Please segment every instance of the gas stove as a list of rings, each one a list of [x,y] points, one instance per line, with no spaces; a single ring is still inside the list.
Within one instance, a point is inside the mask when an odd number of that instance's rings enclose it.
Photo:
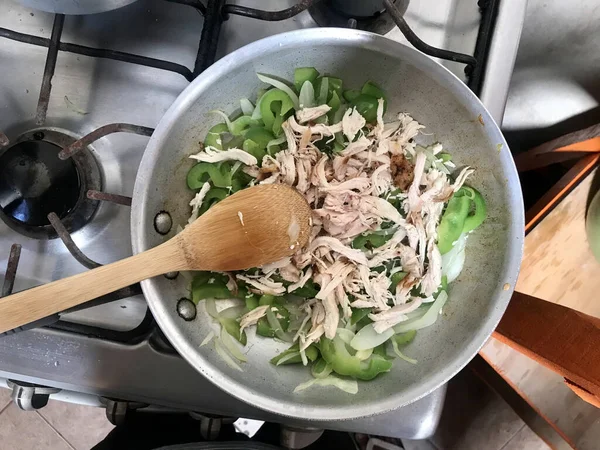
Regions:
[[[27,8],[9,0],[0,0],[0,58],[3,75],[0,82],[0,269],[4,270],[2,296],[130,256],[130,204],[136,172],[149,135],[178,94],[213,61],[248,43],[273,34],[306,27],[335,26],[366,29],[413,46],[439,60],[473,89],[500,123],[524,17],[525,3],[519,0],[394,0],[393,15],[385,11],[383,1],[361,2],[346,0],[297,1],[152,0],[132,3],[120,9],[91,15],[66,16]],[[93,301],[83,307],[41,320],[0,340],[0,376],[39,400],[21,405],[25,410],[41,406],[48,396],[92,404],[121,404],[120,412],[149,405],[237,417],[243,416],[278,422],[284,420],[237,401],[208,382],[179,357],[156,326],[137,284]],[[439,419],[445,387],[418,401],[376,419],[309,425],[415,439],[431,435]]]

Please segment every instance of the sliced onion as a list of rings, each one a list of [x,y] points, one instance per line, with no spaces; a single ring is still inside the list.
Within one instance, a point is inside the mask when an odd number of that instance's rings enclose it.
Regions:
[[[356,352],[354,356],[360,360],[365,360],[369,358],[372,354],[373,352],[373,348],[369,348],[371,349],[364,350],[360,350]]]
[[[251,117],[254,120],[258,120],[262,119],[262,114],[260,109],[260,105],[265,94],[264,94],[259,98],[257,100],[256,107],[255,107]]]
[[[374,348],[388,340],[394,333],[394,330],[390,328],[381,333],[375,331],[373,323],[371,323],[362,328],[355,336],[350,343],[350,346],[356,350],[365,350]]]
[[[243,373],[243,370],[234,360],[227,352],[225,348],[219,339],[215,339],[215,348],[217,353],[223,360],[228,366],[235,370],[242,371]]]
[[[289,360],[298,356],[298,353],[292,352],[291,352],[288,354],[283,356],[277,361],[276,366],[282,365]]]
[[[318,378],[312,379],[306,382],[302,383],[295,388],[293,392],[296,393],[311,387],[314,385],[319,386],[334,386],[343,391],[350,394],[356,394],[358,391],[358,384],[356,380],[341,379],[341,378],[331,375],[324,378]]]
[[[223,345],[231,354],[234,357],[240,361],[245,362],[247,361],[247,357],[240,351],[236,342],[228,332],[222,326],[220,334],[220,338]]]
[[[215,300],[213,299],[206,299],[205,302],[205,308],[207,313],[213,318],[217,320],[219,319],[219,314],[217,310]]]
[[[442,256],[442,275],[447,276],[447,282],[450,283],[456,279],[460,274],[464,266],[465,258],[466,254],[465,253],[466,244],[468,235],[464,232],[454,244],[450,251],[443,255]]]
[[[300,349],[299,351],[301,358],[302,363],[305,367],[306,366],[308,365],[308,359],[305,352],[305,349]]]
[[[299,98],[299,105],[300,109],[307,108],[315,106],[315,93],[313,84],[308,80],[303,83],[300,91]]]
[[[214,337],[215,335],[214,331],[211,330],[208,334],[203,340],[200,344],[199,346],[202,347],[209,343]]]
[[[407,362],[408,362],[412,364],[417,364],[417,360],[409,357],[403,354],[399,349],[398,345],[394,339],[391,339],[391,343],[393,348],[394,353],[400,358]]]
[[[299,99],[295,92],[294,92],[292,88],[285,83],[281,81],[271,77],[263,74],[257,73],[257,77],[262,81],[273,86],[274,87],[281,90],[287,94],[293,102],[295,111],[299,109]]]
[[[292,338],[291,334],[287,333],[283,330],[281,325],[271,307],[266,312],[267,321],[271,327],[274,331],[275,335],[281,340],[285,342],[293,342],[293,338]]]
[[[349,344],[355,336],[354,332],[348,329],[344,328],[339,328],[336,330],[336,334],[344,343]]]
[[[243,115],[250,116],[252,116],[254,111],[254,106],[249,99],[245,98],[241,98],[243,99],[240,99],[240,105]]]
[[[223,310],[219,312],[219,316],[222,318],[232,319],[236,319],[240,318],[243,314],[247,312],[246,306],[242,305],[238,305],[240,306],[232,306]]]
[[[222,118],[223,116],[224,121],[226,124],[230,133],[232,132],[233,128],[232,124],[229,118],[229,116],[222,111],[218,110],[212,110],[208,112],[210,113],[220,115]]]
[[[318,97],[319,105],[326,104],[327,104],[327,100],[329,87],[329,82],[328,77],[323,77],[321,83],[319,95]]]
[[[392,329],[397,333],[401,333],[413,330],[418,330],[432,325],[436,322],[440,312],[449,297],[445,291],[441,291],[436,300],[422,317],[415,319],[406,321],[397,325]]]

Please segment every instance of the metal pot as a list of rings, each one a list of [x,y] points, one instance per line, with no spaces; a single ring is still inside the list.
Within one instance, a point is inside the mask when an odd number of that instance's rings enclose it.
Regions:
[[[142,282],[143,290],[154,317],[177,351],[195,368],[224,391],[255,406],[281,415],[316,420],[340,420],[369,416],[403,406],[426,395],[446,382],[472,359],[499,322],[511,296],[521,262],[524,227],[522,194],[513,160],[501,132],[477,97],[458,79],[446,69],[419,52],[378,35],[349,29],[317,28],[276,35],[248,45],[223,58],[198,77],[178,98],[156,128],[143,157],[135,185],[132,214],[133,251],[137,253],[163,243],[166,238],[155,231],[154,218],[161,211],[169,211],[175,224],[185,224],[190,212],[188,204],[193,195],[186,187],[186,174],[192,163],[187,156],[198,151],[198,144],[218,119],[206,112],[219,108],[231,113],[238,108],[240,98],[255,95],[261,84],[255,76],[258,71],[292,79],[294,67],[315,66],[319,71],[341,76],[346,86],[355,87],[370,79],[385,87],[389,100],[388,115],[407,111],[428,128],[419,139],[426,144],[441,141],[459,165],[469,165],[478,169],[470,183],[483,193],[488,205],[489,218],[469,239],[465,267],[459,279],[451,285],[449,301],[440,320],[433,326],[419,332],[409,351],[419,362],[414,366],[397,360],[392,371],[370,382],[360,382],[358,394],[350,395],[333,388],[319,388],[294,394],[294,387],[311,378],[306,368],[290,366],[273,367],[268,360],[287,346],[268,339],[255,338],[250,332],[244,373],[230,369],[210,345],[199,347],[213,327],[201,303],[195,321],[185,322],[176,313],[178,298],[189,296],[186,280],[181,276],[174,280],[158,277]]]
[[[81,15],[99,13],[108,11],[126,6],[137,0],[79,0],[75,1],[71,0],[16,0],[20,3],[28,7],[52,13],[72,15]]]

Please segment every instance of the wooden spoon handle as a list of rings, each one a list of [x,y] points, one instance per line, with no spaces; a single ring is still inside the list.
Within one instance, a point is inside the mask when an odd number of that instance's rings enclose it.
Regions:
[[[61,312],[90,300],[151,277],[172,271],[185,269],[185,260],[181,252],[178,239],[174,238],[166,243],[140,254],[76,275],[14,294],[0,299],[0,333],[4,332],[56,313]]]

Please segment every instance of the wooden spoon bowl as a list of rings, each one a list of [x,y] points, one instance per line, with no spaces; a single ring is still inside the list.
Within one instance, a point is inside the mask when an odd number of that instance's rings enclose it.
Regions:
[[[187,270],[232,271],[261,266],[291,255],[307,243],[311,226],[311,209],[300,193],[286,185],[259,185],[238,192],[217,204],[170,240],[154,248],[117,262],[0,299],[0,333],[65,310],[116,290],[151,277],[174,271]]]

